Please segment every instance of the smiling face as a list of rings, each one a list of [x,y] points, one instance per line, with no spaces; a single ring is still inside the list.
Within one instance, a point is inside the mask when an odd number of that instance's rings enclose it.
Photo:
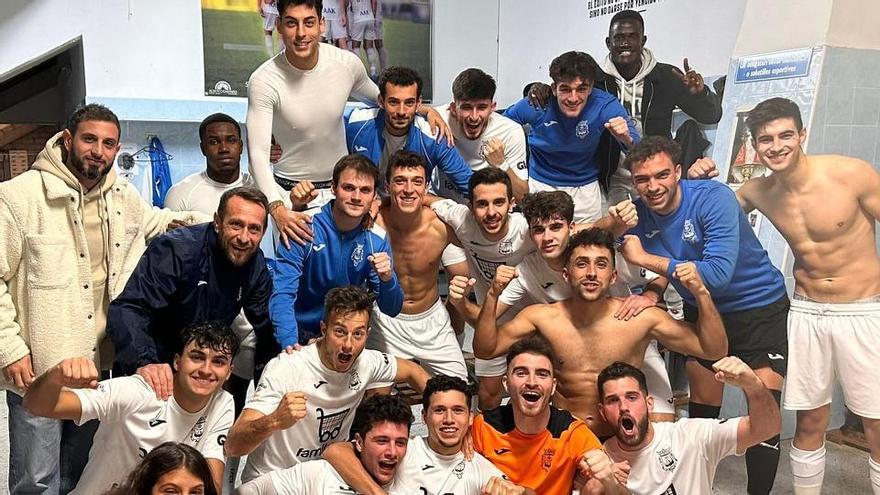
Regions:
[[[331,189],[336,198],[333,206],[334,212],[350,219],[360,219],[367,214],[375,196],[375,179],[368,175],[361,173],[349,167],[341,172],[338,182],[333,184]]]
[[[609,289],[616,281],[616,271],[613,264],[614,258],[614,253],[609,251],[606,247],[595,245],[588,245],[575,247],[563,271],[564,276],[571,286],[573,296],[585,301],[596,301],[607,297]]]
[[[406,454],[409,437],[409,429],[407,425],[386,421],[375,424],[362,439],[360,434],[355,434],[355,442],[356,448],[360,454],[360,460],[364,467],[377,483],[383,486],[389,484],[393,479],[400,463]]]
[[[266,212],[262,205],[245,199],[239,196],[233,196],[228,201],[221,217],[219,212],[214,215],[214,229],[217,234],[217,242],[231,264],[238,267],[243,266],[251,260],[258,250],[265,230]]]
[[[583,79],[578,76],[572,80],[556,82],[552,83],[551,89],[557,100],[558,105],[563,115],[569,118],[578,118],[585,106],[593,88],[593,81]]]
[[[452,107],[452,114],[455,118],[463,133],[468,139],[473,140],[478,139],[484,132],[489,122],[490,117],[496,108],[496,103],[490,99],[464,99],[466,100],[455,101]]]
[[[526,352],[515,356],[508,366],[508,371],[504,378],[511,402],[516,411],[526,417],[538,417],[546,411],[556,388],[556,380],[553,374],[553,363],[545,356]]]
[[[192,341],[185,345],[182,353],[174,356],[174,368],[176,372],[174,379],[174,387],[192,396],[204,398],[213,395],[225,382],[231,374],[233,357],[231,353],[218,351],[208,347],[199,347],[198,342]]]
[[[335,311],[325,317],[325,321],[321,322],[322,338],[319,342],[319,354],[324,365],[334,371],[342,373],[348,372],[364,349],[369,331],[369,311],[351,311],[343,313],[339,311]]]
[[[612,62],[618,66],[624,66],[641,63],[641,58],[642,50],[646,41],[642,27],[637,21],[626,19],[614,23],[610,28],[609,35],[606,39],[606,46],[609,50]]]
[[[285,54],[289,62],[296,67],[302,69],[311,69],[317,63],[320,39],[324,28],[324,21],[314,7],[303,5],[294,5],[290,4],[278,18],[276,27],[285,48]]]
[[[429,407],[423,411],[423,418],[428,430],[428,442],[432,449],[441,455],[450,455],[459,451],[463,440],[468,431],[471,419],[469,406],[466,395],[458,390],[435,391],[430,398]]]
[[[507,229],[511,204],[506,184],[500,183],[481,184],[474,187],[471,202],[471,210],[476,221],[487,238],[491,240],[499,240],[507,233]]]
[[[803,146],[806,137],[805,128],[798,131],[797,126],[793,118],[787,117],[774,120],[761,127],[756,136],[753,136],[753,144],[761,163],[776,173],[785,171],[796,165],[803,155]]]
[[[393,208],[403,213],[412,213],[421,210],[424,196],[427,191],[427,182],[425,174],[425,169],[421,167],[394,167],[391,172],[388,188]]]
[[[571,229],[571,225],[559,216],[554,218],[534,221],[530,224],[530,236],[544,259],[556,259],[563,254],[568,244]]]
[[[667,215],[675,211],[681,203],[681,194],[679,184],[681,176],[681,166],[674,163],[666,153],[660,152],[641,162],[631,164],[632,180],[635,188],[645,205],[653,211],[661,215]]]
[[[379,106],[383,108],[385,112],[385,128],[391,134],[397,136],[404,136],[408,131],[415,118],[416,112],[421,101],[418,95],[418,85],[414,83],[408,86],[398,86],[389,82],[385,84],[385,94],[379,96],[378,101]]]
[[[64,146],[68,152],[66,165],[82,184],[89,189],[99,182],[112,168],[113,161],[120,147],[119,138],[119,129],[113,121],[87,120],[79,122],[75,136],[67,129],[63,130],[62,139]]]
[[[649,429],[649,415],[653,408],[653,399],[640,389],[638,381],[630,376],[613,380],[609,380],[603,384],[603,391],[599,407],[600,414],[610,426],[614,428],[614,433],[621,445],[636,449],[641,447],[648,437]]]

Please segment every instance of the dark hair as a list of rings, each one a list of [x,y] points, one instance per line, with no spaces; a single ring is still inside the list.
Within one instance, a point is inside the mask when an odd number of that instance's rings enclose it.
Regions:
[[[210,321],[191,324],[183,329],[180,334],[180,347],[177,354],[182,354],[186,346],[192,342],[199,348],[209,348],[216,352],[227,354],[232,358],[238,353],[240,344],[238,338],[229,325],[216,321]]]
[[[573,80],[579,77],[583,80],[593,82],[597,79],[598,70],[598,65],[592,57],[586,53],[577,51],[569,51],[555,58],[551,63],[549,69],[550,76],[554,83],[558,83]]]
[[[361,286],[349,285],[350,286],[335,287],[329,290],[326,295],[324,301],[324,319],[328,318],[333,312],[345,314],[364,311],[369,312],[372,306],[374,299],[374,294]]]
[[[803,124],[800,110],[796,103],[788,99],[779,97],[775,97],[763,101],[757,105],[752,110],[748,112],[745,123],[752,137],[753,142],[757,138],[757,134],[763,126],[772,121],[783,118],[792,118],[799,133],[803,128]]]
[[[383,70],[380,75],[378,82],[380,96],[384,98],[386,95],[386,84],[391,84],[395,86],[405,87],[415,84],[417,88],[416,96],[420,99],[423,83],[422,79],[414,69],[408,67],[398,66],[390,66]]]
[[[120,135],[121,132],[120,124],[117,116],[110,109],[103,105],[93,103],[82,106],[76,109],[72,115],[68,119],[66,126],[71,135],[76,135],[79,123],[87,121],[104,121],[113,123],[117,128]]]
[[[217,214],[221,219],[225,216],[228,203],[233,197],[239,197],[243,199],[260,205],[264,209],[263,225],[266,226],[267,222],[267,217],[269,206],[267,197],[257,188],[250,186],[239,186],[225,191],[221,196],[218,206]]]
[[[389,157],[386,172],[386,182],[390,183],[394,170],[399,168],[412,169],[422,169],[425,176],[426,181],[429,180],[427,169],[422,155],[406,150],[398,150]]]
[[[471,176],[468,183],[468,193],[472,202],[474,198],[474,191],[477,186],[482,185],[504,184],[506,188],[508,200],[513,197],[513,190],[511,181],[506,172],[494,167],[488,167],[475,171]]]
[[[614,239],[611,233],[603,229],[595,227],[592,227],[581,231],[571,236],[569,243],[562,257],[568,265],[576,248],[589,246],[598,246],[607,249],[610,253],[612,268],[615,264],[615,258]]]
[[[475,68],[468,68],[460,73],[454,80],[452,86],[453,98],[455,101],[493,99],[496,91],[496,85],[495,81],[491,76],[479,69]]]
[[[648,389],[645,375],[640,369],[625,362],[617,361],[606,367],[599,373],[597,381],[597,387],[599,395],[599,400],[601,403],[603,392],[603,386],[608,381],[630,377],[635,379],[638,383],[640,389],[647,397]]]
[[[338,160],[334,167],[332,175],[332,180],[334,185],[338,185],[341,174],[346,170],[350,169],[355,171],[357,175],[364,174],[374,179],[374,189],[378,187],[379,177],[379,171],[377,167],[368,157],[356,153],[344,156]]]
[[[631,170],[633,165],[640,164],[654,156],[661,153],[668,155],[673,164],[679,164],[681,153],[681,146],[673,140],[664,136],[645,136],[642,140],[631,149],[626,156],[623,162],[624,167]]]
[[[318,19],[321,19],[323,12],[322,0],[276,0],[276,7],[279,13],[279,17],[283,17],[285,12],[288,7],[293,6],[306,5],[304,6],[314,8],[317,14]]]
[[[209,125],[216,123],[229,123],[234,126],[240,138],[241,138],[241,131],[240,124],[232,117],[223,113],[214,113],[205,118],[199,125],[199,135],[200,141],[204,141],[206,136],[206,130]]]
[[[372,396],[362,401],[355,411],[355,416],[353,420],[353,425],[357,425],[356,431],[352,432],[359,434],[363,440],[369,431],[378,424],[384,422],[405,425],[409,431],[414,418],[410,407],[397,395],[380,395]]]
[[[644,21],[640,13],[636,11],[632,10],[623,10],[614,15],[611,19],[609,23],[609,33],[615,24],[619,22],[630,21],[638,23],[642,30],[644,35]]]
[[[459,391],[465,395],[467,407],[470,408],[473,391],[471,387],[462,378],[440,374],[435,376],[428,380],[425,388],[422,394],[422,399],[423,411],[427,412],[430,406],[430,402],[431,398],[434,393],[450,391]]]
[[[510,347],[506,356],[506,362],[509,368],[512,361],[520,354],[531,354],[546,357],[555,368],[556,356],[547,340],[538,335],[533,335],[519,340]]]
[[[523,199],[521,203],[522,211],[529,225],[535,222],[550,220],[555,218],[559,218],[569,223],[573,222],[574,210],[574,204],[570,195],[563,191],[543,191],[535,193],[527,194]]]
[[[118,486],[106,492],[105,495],[150,495],[154,486],[162,475],[180,468],[184,469],[199,478],[204,484],[204,495],[217,495],[218,491],[214,484],[213,478],[207,461],[198,450],[186,444],[174,442],[165,442],[146,454],[137,466],[130,473],[124,482]]]

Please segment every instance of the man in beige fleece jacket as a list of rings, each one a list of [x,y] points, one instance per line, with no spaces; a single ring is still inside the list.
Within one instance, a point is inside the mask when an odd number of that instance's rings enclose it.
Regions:
[[[66,493],[74,487],[83,468],[96,424],[79,428],[69,422],[34,417],[24,410],[21,397],[35,377],[66,358],[84,356],[94,359],[105,370],[112,364],[112,347],[104,337],[108,302],[120,293],[150,239],[164,232],[172,221],[191,223],[210,220],[207,216],[152,208],[139,196],[137,190],[114,172],[113,163],[119,148],[120,127],[117,117],[108,108],[90,103],[72,114],[65,129],[51,138],[29,171],[0,185],[0,295],[0,363],[9,411],[10,456],[9,489],[10,493]]]

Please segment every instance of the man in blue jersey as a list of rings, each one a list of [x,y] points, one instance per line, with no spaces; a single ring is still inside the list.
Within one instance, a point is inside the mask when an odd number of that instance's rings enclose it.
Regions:
[[[549,72],[553,82],[551,86],[554,97],[546,109],[536,109],[524,98],[506,110],[504,115],[521,124],[529,124],[531,129],[528,139],[529,152],[529,191],[564,190],[571,195],[576,206],[574,218],[576,222],[594,222],[602,216],[602,195],[598,181],[600,167],[594,156],[603,132],[609,132],[625,150],[629,148],[640,139],[633,122],[615,96],[592,88],[598,72],[597,63],[585,52],[569,51],[552,60]]]
[[[367,285],[376,296],[379,310],[392,318],[400,312],[403,302],[403,293],[392,265],[390,245],[383,229],[373,225],[368,213],[375,196],[378,183],[378,168],[367,158],[360,155],[347,155],[338,161],[334,168],[331,188],[336,199],[324,205],[312,220],[313,239],[302,246],[293,242],[290,248],[278,246],[273,293],[269,301],[270,316],[275,327],[276,337],[283,347],[306,343],[319,335],[325,294],[333,287],[352,285]]]
[[[722,317],[728,337],[730,355],[737,356],[752,368],[779,403],[787,358],[787,318],[789,302],[782,274],[771,263],[767,254],[757,239],[732,190],[720,182],[681,180],[680,147],[667,137],[649,136],[630,150],[623,164],[632,172],[634,186],[640,197],[636,202],[639,224],[625,237],[621,250],[627,261],[666,276],[684,299],[685,320],[695,321],[697,314],[693,294],[672,276],[680,264],[687,262],[695,263]],[[709,361],[690,359],[687,365],[690,384],[689,417],[717,417],[722,403],[723,384],[716,381]],[[767,493],[775,475],[779,454],[778,435],[747,450],[746,457],[749,474],[749,494]]]
[[[467,195],[468,183],[473,170],[450,142],[438,142],[433,135],[429,123],[415,113],[421,103],[422,80],[415,70],[405,67],[389,67],[382,72],[379,81],[378,108],[367,108],[355,109],[345,114],[346,141],[349,153],[357,153],[369,157],[379,168],[384,177],[389,157],[397,150],[413,151],[425,159],[429,179],[436,173],[434,168],[440,168],[449,179],[462,197]]]

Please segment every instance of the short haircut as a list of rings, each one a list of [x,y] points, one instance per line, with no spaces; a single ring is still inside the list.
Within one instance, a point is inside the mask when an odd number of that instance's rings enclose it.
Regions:
[[[506,188],[508,200],[513,197],[513,190],[511,181],[506,172],[494,167],[487,167],[483,169],[475,171],[471,176],[468,183],[468,192],[472,202],[474,198],[474,192],[477,186],[482,185],[504,184]]]
[[[201,123],[199,127],[199,133],[200,141],[204,142],[206,135],[206,130],[209,125],[216,123],[229,123],[233,125],[238,133],[239,139],[241,138],[241,131],[240,124],[232,117],[223,113],[214,113],[205,118]]]
[[[647,397],[648,393],[648,389],[645,375],[640,369],[625,362],[617,361],[606,367],[599,373],[597,381],[597,387],[599,395],[599,401],[602,401],[604,384],[608,381],[626,378],[634,378],[638,383],[640,389]]]
[[[359,154],[349,154],[339,159],[333,168],[332,179],[334,185],[338,185],[342,172],[349,169],[354,170],[357,175],[366,175],[372,178],[374,182],[374,188],[378,187],[379,177],[379,171],[376,165],[366,156]]]
[[[461,72],[455,79],[452,86],[453,97],[454,101],[469,100],[493,100],[496,92],[496,82],[491,76],[479,69],[475,68],[468,68]]]
[[[536,335],[532,335],[516,342],[510,347],[506,356],[506,361],[508,368],[515,358],[522,354],[531,354],[546,357],[555,369],[556,356],[547,340],[540,336]]]
[[[121,136],[121,130],[118,118],[113,111],[103,105],[94,103],[90,103],[77,108],[69,118],[66,124],[66,128],[71,134],[75,136],[78,129],[78,125],[82,122],[89,121],[99,121],[112,122],[117,128],[118,132]]]
[[[425,177],[426,181],[429,179],[426,165],[422,155],[406,150],[398,150],[389,157],[386,172],[386,182],[390,182],[393,176],[394,170],[403,168],[406,169],[422,169]]]
[[[615,258],[614,239],[611,233],[603,229],[595,227],[593,227],[579,231],[570,238],[569,243],[563,255],[567,266],[575,250],[580,247],[597,246],[607,249],[610,253],[611,265],[615,267]]]
[[[775,120],[783,118],[790,118],[794,121],[797,131],[800,132],[803,128],[803,124],[800,110],[796,103],[788,99],[780,97],[775,97],[763,101],[757,105],[752,110],[748,112],[745,123],[752,137],[753,142],[757,138],[757,134],[763,126]]]
[[[422,396],[423,411],[427,411],[430,406],[430,401],[433,394],[438,392],[455,391],[459,391],[465,395],[467,408],[470,408],[473,391],[471,387],[462,378],[440,374],[435,376],[428,380]]]
[[[573,222],[574,208],[574,204],[570,195],[563,191],[543,191],[535,193],[527,194],[523,199],[521,203],[522,211],[529,225],[538,222],[550,220],[557,218],[561,219],[569,223]]]
[[[209,348],[214,351],[220,353],[227,354],[231,357],[235,356],[239,350],[239,339],[232,330],[229,325],[216,321],[210,321],[191,324],[183,329],[180,334],[180,340],[181,344],[178,354],[182,354],[186,346],[193,342],[199,348]]]
[[[269,205],[267,197],[257,188],[250,186],[239,186],[225,191],[221,196],[218,207],[217,214],[221,219],[225,216],[228,203],[233,197],[239,197],[243,199],[260,205],[265,212],[263,222],[266,227]]]
[[[322,0],[276,0],[276,7],[279,13],[279,17],[283,17],[285,12],[288,7],[302,5],[314,8],[317,14],[318,19],[321,19],[323,12]]]
[[[417,88],[416,96],[420,99],[423,83],[422,79],[414,69],[408,67],[398,66],[390,66],[383,70],[380,75],[378,83],[380,96],[384,98],[386,95],[386,84],[391,84],[395,86],[404,87],[415,84]]]
[[[105,495],[151,495],[154,486],[163,475],[178,469],[183,469],[198,478],[204,485],[204,495],[214,495],[218,493],[213,481],[212,473],[206,460],[198,450],[186,444],[174,442],[165,442],[148,452],[121,484],[109,490]]]
[[[326,295],[324,301],[324,317],[325,321],[332,313],[343,314],[347,314],[353,312],[369,312],[372,307],[374,299],[373,293],[360,286],[348,285],[350,286],[335,287],[329,290]]]
[[[623,162],[623,166],[631,171],[633,166],[642,163],[654,156],[662,153],[667,154],[674,165],[680,164],[681,148],[678,143],[671,139],[664,136],[645,136],[642,140],[631,149],[626,156]]]
[[[644,27],[645,29],[644,21],[640,13],[634,10],[623,10],[614,15],[611,19],[609,23],[609,32],[616,23],[625,21],[629,21],[638,23],[642,30],[644,35]]]
[[[384,422],[395,424],[405,425],[408,433],[414,418],[410,407],[398,395],[374,395],[362,401],[355,411],[355,416],[353,420],[353,425],[358,425],[355,432],[365,439],[369,431],[378,424]]]
[[[558,84],[580,78],[584,81],[594,82],[597,78],[598,70],[598,65],[592,57],[586,53],[577,51],[569,51],[555,58],[551,63],[549,69],[550,76],[554,83]]]

